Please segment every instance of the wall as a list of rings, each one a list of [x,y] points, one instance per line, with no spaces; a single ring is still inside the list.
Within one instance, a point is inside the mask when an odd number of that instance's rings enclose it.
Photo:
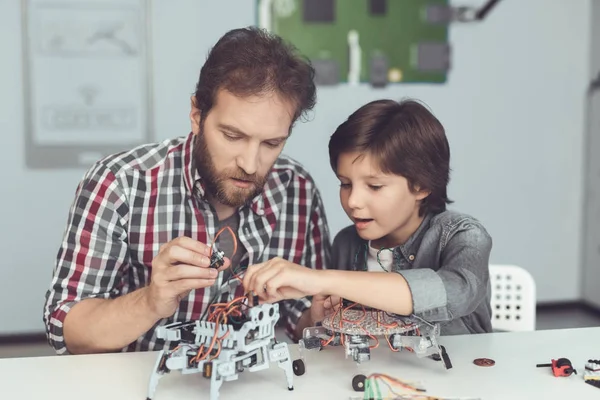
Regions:
[[[591,305],[600,308],[600,291],[598,287],[600,280],[600,223],[600,165],[600,123],[600,86],[590,93],[588,104],[587,126],[585,142],[587,151],[586,156],[586,177],[584,194],[585,198],[583,240],[582,293],[585,301]],[[592,2],[591,18],[592,25],[591,29],[590,62],[590,72],[589,77],[590,81],[600,76],[600,36],[600,3]]]
[[[579,299],[582,184],[582,151],[584,132],[584,91],[588,75],[590,1],[531,0],[526,2],[502,1],[483,24],[452,26],[453,68],[448,84],[442,86],[412,85],[375,90],[368,87],[320,89],[318,103],[309,123],[298,124],[286,148],[287,153],[303,162],[313,174],[322,190],[333,235],[349,222],[338,205],[336,180],[329,168],[327,157],[327,139],[338,124],[357,107],[373,99],[415,97],[427,103],[445,125],[451,143],[453,174],[449,194],[455,201],[454,207],[477,216],[485,223],[494,239],[492,262],[520,264],[532,272],[538,283],[540,302]],[[0,1],[0,123],[5,151],[0,160],[3,188],[0,213],[3,223],[0,232],[0,252],[2,256],[0,288],[0,334],[42,332],[41,314],[44,298],[72,196],[83,170],[33,171],[25,169],[23,155],[23,124],[24,120],[20,31],[20,6],[17,0]],[[233,0],[202,2],[195,0],[159,1],[153,2],[154,116],[158,139],[184,135],[189,131],[188,115],[190,95],[193,91],[199,69],[211,44],[229,29],[254,23],[253,2]],[[460,4],[481,5],[481,1],[465,1]]]

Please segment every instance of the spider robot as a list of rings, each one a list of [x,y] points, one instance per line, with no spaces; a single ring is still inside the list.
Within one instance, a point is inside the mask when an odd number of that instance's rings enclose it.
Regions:
[[[211,380],[210,400],[218,400],[220,387],[224,381],[237,380],[238,374],[247,369],[250,373],[269,368],[270,363],[276,363],[284,370],[288,389],[293,391],[293,368],[287,343],[276,342],[274,327],[280,316],[278,304],[264,304],[251,307],[244,304],[244,297],[236,299],[229,303],[215,304],[209,319],[174,323],[158,328],[158,337],[179,344],[174,349],[160,352],[150,379],[147,399],[152,400],[160,378],[171,371],[180,370],[182,374],[202,373],[203,377]]]
[[[305,328],[303,332],[303,337],[299,341],[299,347],[300,359],[294,360],[294,370],[300,375],[305,372],[304,359],[304,350],[321,350],[326,346],[344,346],[346,358],[351,357],[358,364],[369,361],[372,348],[377,347],[379,341],[378,337],[384,337],[391,351],[397,352],[403,349],[414,353],[420,358],[428,356],[438,361],[442,361],[446,369],[453,368],[450,359],[444,347],[438,344],[437,339],[439,335],[439,325],[428,322],[414,315],[407,317],[403,317],[386,313],[378,310],[348,302],[344,300],[338,310],[323,321],[321,326]],[[355,391],[364,391],[366,376],[360,374],[353,377],[352,386]],[[376,344],[372,345],[373,340]]]

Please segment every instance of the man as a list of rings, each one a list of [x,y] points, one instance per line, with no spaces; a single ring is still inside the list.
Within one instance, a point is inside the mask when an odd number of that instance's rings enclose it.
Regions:
[[[210,303],[231,299],[244,293],[238,274],[250,265],[278,257],[317,269],[327,267],[330,257],[330,239],[321,197],[310,175],[298,163],[280,154],[295,121],[315,105],[314,69],[279,38],[254,28],[231,30],[216,43],[202,68],[196,90],[191,100],[191,133],[186,137],[143,146],[104,158],[93,165],[77,188],[44,310],[44,320],[49,341],[59,354],[156,350],[168,345],[156,337],[155,328],[168,323],[203,318]],[[310,323],[309,299],[281,302],[282,320],[290,337],[296,339],[302,328]],[[209,267],[211,249],[225,252],[225,263],[218,271]]]

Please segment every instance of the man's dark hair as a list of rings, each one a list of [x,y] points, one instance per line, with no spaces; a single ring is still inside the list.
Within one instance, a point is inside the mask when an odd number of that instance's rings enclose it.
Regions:
[[[352,114],[341,124],[330,138],[329,151],[331,167],[336,171],[339,156],[343,153],[356,152],[369,155],[375,159],[383,173],[403,176],[408,180],[409,188],[414,192],[417,188],[431,192],[421,203],[419,214],[438,213],[446,210],[446,205],[453,202],[446,197],[450,171],[450,150],[443,126],[429,110],[417,101],[407,100],[399,102],[391,100],[377,100],[364,105]]]
[[[291,122],[294,122],[302,115],[314,107],[316,100],[316,90],[314,80],[315,71],[308,59],[298,53],[295,47],[277,36],[255,26],[231,30],[221,37],[211,50],[201,70],[195,93],[197,104],[204,120],[212,108],[218,91],[224,89],[238,96],[261,95],[276,92],[285,99],[293,101],[296,106],[296,111]]]

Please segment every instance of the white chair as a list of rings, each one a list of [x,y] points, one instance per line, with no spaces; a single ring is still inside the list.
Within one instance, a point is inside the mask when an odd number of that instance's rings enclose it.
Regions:
[[[535,330],[536,318],[536,284],[531,274],[526,270],[521,267],[513,265],[490,265],[492,321],[492,326],[495,331],[531,331]]]

